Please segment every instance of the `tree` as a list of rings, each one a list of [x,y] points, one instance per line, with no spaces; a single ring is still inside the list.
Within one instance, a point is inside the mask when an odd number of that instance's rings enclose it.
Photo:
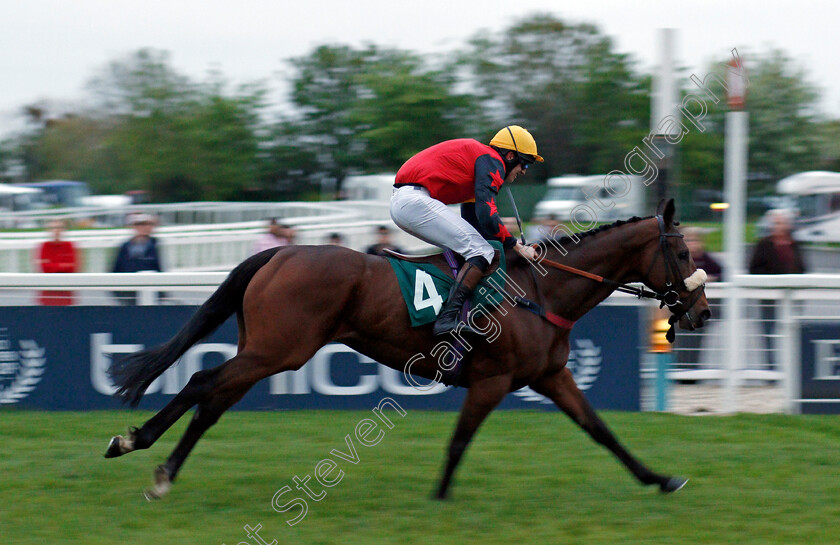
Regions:
[[[646,135],[649,116],[649,81],[635,74],[629,56],[613,52],[612,41],[589,24],[569,25],[551,15],[533,15],[517,23],[498,36],[477,35],[460,59],[460,65],[487,109],[494,112],[496,121],[501,124],[516,122],[528,128],[534,135],[546,160],[547,174],[576,173],[602,173],[621,167],[625,155]]]
[[[807,74],[780,50],[774,49],[755,55],[743,55],[749,82],[746,99],[746,109],[749,114],[748,188],[750,195],[765,195],[774,192],[777,181],[797,172],[831,166],[838,156],[836,145],[832,151],[831,123],[821,123],[816,107],[819,92],[808,82]],[[728,109],[724,90],[715,85],[714,92],[721,101],[716,104],[692,84],[686,84],[687,89],[705,100],[708,111],[702,123],[706,130],[702,132],[693,127],[681,144],[682,179],[686,189],[723,189],[725,115]],[[727,59],[708,67],[707,73],[727,81]]]
[[[291,100],[298,109],[297,116],[283,122],[283,153],[293,153],[298,150],[301,157],[314,157],[317,167],[312,176],[340,191],[342,181],[348,174],[397,169],[408,158],[425,147],[456,136],[466,136],[467,119],[476,111],[470,96],[454,94],[455,79],[442,72],[428,69],[420,57],[404,51],[378,48],[372,45],[362,49],[325,45],[316,48],[311,54],[289,61],[293,68]]]
[[[183,200],[234,200],[244,198],[244,193],[256,184],[259,171],[261,110],[265,91],[260,85],[242,86],[232,95],[227,94],[227,82],[217,73],[206,84],[195,83],[174,71],[169,65],[169,55],[164,52],[142,50],[125,59],[111,63],[103,74],[92,80],[90,87],[100,101],[103,111],[118,122],[107,143],[108,152],[117,160],[125,174],[115,185],[120,190],[141,187],[149,191],[153,199],[160,201]]]
[[[96,107],[55,118],[39,105],[30,106],[27,115],[40,126],[20,142],[20,147],[28,179],[65,178],[88,181],[95,191],[107,193],[123,192],[132,189],[145,189],[156,201],[198,200],[235,200],[245,198],[258,182],[262,167],[263,121],[261,115],[265,92],[260,84],[245,85],[229,92],[227,83],[221,75],[212,73],[207,82],[197,83],[171,69],[167,52],[141,50],[110,64],[88,84]]]
[[[57,118],[47,119],[41,129],[24,138],[21,143],[22,158],[26,168],[26,181],[54,179],[85,180],[95,190],[103,191],[110,187],[113,176],[119,174],[119,169],[107,151],[107,142],[113,126],[106,120],[93,118],[89,116],[72,114]]]
[[[779,179],[797,172],[815,169],[819,163],[820,153],[817,104],[819,95],[815,87],[809,83],[805,71],[797,66],[795,62],[780,50],[775,49],[757,57],[754,62],[747,61],[749,76],[749,85],[747,97],[747,108],[750,114],[749,171],[752,178],[751,185],[757,185],[765,191],[772,191]]]
[[[471,117],[475,115],[477,108],[470,96],[452,94],[456,79],[444,72],[425,70],[421,59],[413,55],[396,51],[385,51],[370,61],[358,79],[359,84],[365,91],[353,105],[350,118],[358,123],[362,130],[359,136],[366,142],[365,169],[377,168],[396,171],[407,159],[426,147],[451,138],[468,136],[465,131]]]

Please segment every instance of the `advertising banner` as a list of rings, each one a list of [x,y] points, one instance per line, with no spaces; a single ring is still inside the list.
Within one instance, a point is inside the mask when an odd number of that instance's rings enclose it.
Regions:
[[[800,412],[806,414],[840,414],[840,321],[802,321],[799,328],[800,368],[796,378],[798,382],[797,402]]]
[[[106,372],[114,359],[163,342],[174,336],[197,308],[188,306],[81,307],[4,307],[0,315],[0,405],[53,410],[117,409],[124,406],[111,395],[115,390]],[[385,396],[395,398],[405,409],[459,410],[466,390],[437,384],[423,392],[405,380],[402,371],[387,368],[339,343],[324,346],[301,370],[273,376],[259,383],[233,408],[251,410],[292,409],[369,409]],[[639,360],[639,311],[636,307],[597,307],[577,323],[572,333],[572,353],[568,362],[578,384],[596,408],[639,411],[640,399]],[[211,336],[195,346],[151,385],[139,408],[160,409],[185,386],[192,373],[221,364],[236,354],[237,330],[233,317]],[[509,394],[500,408],[555,408],[549,400],[527,388]],[[414,384],[429,382],[418,378]]]

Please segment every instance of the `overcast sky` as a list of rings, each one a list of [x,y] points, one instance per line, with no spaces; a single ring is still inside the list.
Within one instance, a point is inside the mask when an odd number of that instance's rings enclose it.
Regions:
[[[358,45],[369,42],[421,52],[453,51],[482,28],[500,32],[518,18],[531,13],[550,13],[569,22],[590,22],[615,39],[617,51],[632,54],[644,69],[651,69],[656,60],[657,28],[678,28],[676,60],[691,72],[702,76],[709,61],[727,57],[731,49],[737,47],[742,56],[774,46],[784,49],[807,70],[810,81],[823,90],[823,111],[840,118],[840,64],[837,60],[840,2],[825,0],[780,1],[776,0],[566,0],[413,0],[406,2],[395,0],[240,0],[225,2],[210,0],[0,0],[0,133],[8,133],[23,105],[42,100],[75,101],[85,97],[84,84],[108,62],[145,46],[168,50],[175,68],[199,80],[213,67],[236,82],[275,78],[285,68],[284,59],[305,54],[318,44],[331,43]]]

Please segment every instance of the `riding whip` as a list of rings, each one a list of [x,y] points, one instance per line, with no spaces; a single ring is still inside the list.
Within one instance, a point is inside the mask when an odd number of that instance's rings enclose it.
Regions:
[[[526,245],[524,234],[520,217],[512,192],[509,186],[507,186],[506,189],[513,207],[514,212],[517,222],[518,227],[520,231],[520,235],[522,246]]]

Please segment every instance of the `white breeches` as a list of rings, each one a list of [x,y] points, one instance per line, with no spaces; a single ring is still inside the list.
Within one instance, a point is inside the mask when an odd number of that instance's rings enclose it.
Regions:
[[[494,256],[494,249],[478,232],[478,231],[458,214],[439,201],[431,197],[426,189],[415,186],[405,186],[395,189],[391,199],[390,212],[392,220],[403,230],[427,242],[442,248],[448,248],[467,259],[482,255],[490,264]]]

